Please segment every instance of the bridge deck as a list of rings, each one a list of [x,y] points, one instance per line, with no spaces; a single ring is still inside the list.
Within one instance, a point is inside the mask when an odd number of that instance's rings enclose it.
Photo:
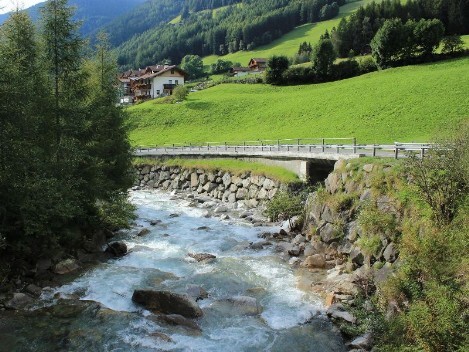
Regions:
[[[169,145],[158,147],[137,147],[135,154],[138,156],[210,156],[233,157],[258,157],[286,159],[315,160],[337,160],[340,158],[349,159],[368,156],[371,157],[386,157],[399,158],[406,157],[410,153],[416,154],[422,157],[427,150],[431,148],[430,144],[411,143],[405,144],[399,143],[384,145],[331,144],[272,144],[252,145],[241,145],[213,144],[207,143],[207,145]]]

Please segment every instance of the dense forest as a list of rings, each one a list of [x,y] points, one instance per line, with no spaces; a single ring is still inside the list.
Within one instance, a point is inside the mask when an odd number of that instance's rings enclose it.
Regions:
[[[0,281],[5,277],[10,269],[20,271],[41,257],[58,258],[81,244],[95,232],[109,226],[121,225],[118,219],[125,220],[127,212],[126,192],[133,180],[130,172],[131,154],[126,130],[123,126],[123,111],[115,105],[116,99],[115,81],[117,67],[105,38],[101,36],[97,46],[89,53],[78,33],[79,27],[73,20],[74,10],[67,6],[67,0],[48,1],[42,12],[41,25],[39,32],[26,12],[15,12],[0,28],[0,65],[2,72],[0,85]]]
[[[138,16],[135,12],[130,16],[121,19],[120,25],[113,23],[111,41],[114,45],[121,39],[131,38],[117,47],[119,65],[127,67],[141,67],[167,59],[178,64],[186,54],[193,54],[203,56],[213,54],[221,55],[242,50],[251,50],[261,45],[267,44],[278,38],[300,24],[328,19],[336,16],[340,6],[344,4],[346,0],[297,0],[293,1],[283,0],[245,0],[241,2],[232,0],[194,0],[185,2],[186,6],[180,9],[181,22],[174,24],[165,23],[150,29],[152,22],[161,21],[169,17],[168,13],[152,19],[151,14]],[[165,8],[160,1],[152,4],[164,7],[166,11],[174,11],[173,15],[177,16],[177,1]],[[121,33],[114,25],[121,28]],[[218,11],[210,11],[216,7]],[[127,33],[121,35],[125,29]],[[217,8],[221,5],[225,7]]]
[[[417,21],[421,19],[438,19],[443,23],[447,35],[460,34],[465,34],[469,33],[469,0],[443,0],[439,1],[429,0],[411,0],[404,2],[397,0],[385,0],[379,3],[373,2],[364,7],[361,7],[348,18],[343,18],[337,28],[332,31],[331,36],[334,48],[340,57],[346,57],[352,52],[355,54],[369,54],[371,51],[370,42],[386,19],[391,19],[396,18],[404,21],[413,20]]]

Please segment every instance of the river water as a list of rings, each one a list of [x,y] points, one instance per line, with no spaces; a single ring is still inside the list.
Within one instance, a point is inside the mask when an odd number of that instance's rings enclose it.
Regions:
[[[253,227],[241,220],[222,221],[217,218],[204,218],[205,209],[188,206],[188,201],[171,199],[169,194],[136,190],[131,196],[137,207],[137,225],[151,229],[151,233],[141,237],[132,236],[132,231],[121,235],[130,250],[127,256],[100,264],[69,283],[43,295],[38,309],[27,317],[11,316],[7,327],[3,326],[3,342],[0,346],[0,351],[233,351],[346,351],[341,338],[324,315],[324,308],[320,298],[297,288],[298,278],[288,264],[280,260],[271,247],[258,251],[246,248],[246,243],[259,241],[257,235],[268,228]],[[196,285],[205,289],[210,296],[198,302],[205,315],[197,320],[200,330],[166,324],[156,319],[155,315],[134,304],[131,299],[134,289],[146,288],[185,293],[189,285]],[[229,298],[247,296],[256,298],[261,314],[246,315],[242,307],[225,303]],[[216,254],[217,258],[213,263],[199,263],[189,260],[187,253],[204,253]],[[157,226],[150,226],[150,220],[162,220]],[[72,304],[78,297],[82,305]],[[176,212],[179,216],[171,217]]]

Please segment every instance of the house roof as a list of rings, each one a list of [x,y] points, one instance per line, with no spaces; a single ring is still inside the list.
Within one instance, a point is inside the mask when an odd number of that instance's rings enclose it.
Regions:
[[[174,65],[170,66],[163,66],[163,68],[156,72],[148,72],[143,75],[136,77],[137,80],[142,79],[150,79],[160,75],[168,71],[174,70],[178,72],[184,76],[187,76],[187,73],[181,69]]]
[[[133,80],[146,79],[155,77],[163,73],[171,70],[175,70],[182,75],[187,76],[187,73],[175,65],[151,65],[143,69],[133,70],[129,70],[122,73],[117,78],[122,82],[128,78],[128,81]]]
[[[265,63],[269,60],[265,58],[251,58],[250,63],[253,61],[257,62],[258,63]]]
[[[232,71],[245,72],[250,71],[250,68],[246,67],[232,67],[231,70]]]

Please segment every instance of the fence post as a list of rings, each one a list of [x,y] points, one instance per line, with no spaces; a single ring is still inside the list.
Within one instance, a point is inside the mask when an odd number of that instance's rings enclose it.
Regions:
[[[395,147],[395,159],[398,159],[399,150],[397,144]]]
[[[421,149],[421,157],[423,160],[425,152],[425,148],[423,146]]]
[[[357,149],[356,144],[356,139],[354,136],[353,141],[353,154],[356,154]]]
[[[247,150],[246,149],[246,141],[244,141],[243,144],[243,151]]]
[[[323,137],[322,142],[322,151],[324,154],[325,150],[325,140]]]
[[[376,157],[376,146],[377,145],[373,144],[373,149],[372,156],[375,157]]]
[[[297,150],[299,153],[300,147],[300,139],[297,139]]]
[[[278,139],[277,141],[278,151],[280,151],[280,140]]]
[[[225,151],[227,151],[227,142],[224,142],[225,147]]]

